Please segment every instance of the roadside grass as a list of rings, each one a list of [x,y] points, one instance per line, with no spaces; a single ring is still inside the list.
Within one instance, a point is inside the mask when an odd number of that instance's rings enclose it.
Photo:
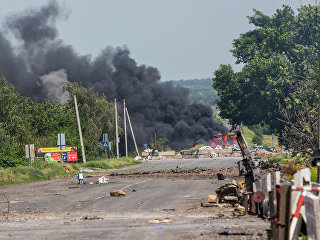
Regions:
[[[252,141],[253,136],[254,138],[255,133],[246,126],[243,126],[243,127],[242,131],[245,138],[249,146],[253,146],[255,144]]]
[[[136,165],[142,163],[138,161],[136,161],[132,158],[122,158],[116,159],[118,158],[111,158],[113,159],[108,159],[92,161],[87,161],[89,162],[79,164],[79,167],[85,168],[83,167],[94,169],[116,169],[121,168],[125,166],[132,165]]]
[[[263,146],[268,146],[266,147],[272,148],[272,135],[263,135],[264,139],[263,142]],[[278,141],[278,137],[276,136],[275,135],[273,139],[274,141],[274,145],[277,150],[279,147]]]
[[[246,126],[244,126],[242,131],[249,146],[253,146],[255,144],[252,141],[252,139],[255,135],[255,133]],[[262,144],[263,146],[271,148],[272,146],[272,135],[263,135],[263,140]],[[274,138],[274,145],[277,150],[279,148],[278,139],[275,135]]]
[[[103,160],[89,161],[86,163],[49,163],[41,161],[36,161],[30,166],[18,166],[14,167],[0,168],[0,185],[4,185],[22,183],[44,180],[59,178],[70,176],[75,176],[78,172],[78,170],[83,168],[90,169],[115,169],[130,165],[135,165],[141,163],[131,158],[122,158],[118,159],[113,159]]]

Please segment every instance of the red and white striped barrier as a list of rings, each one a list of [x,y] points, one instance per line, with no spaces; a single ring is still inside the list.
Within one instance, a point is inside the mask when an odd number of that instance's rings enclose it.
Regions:
[[[294,191],[307,191],[320,192],[320,187],[315,187],[307,186],[305,187],[291,186],[291,190]]]
[[[301,208],[303,204],[305,196],[307,193],[306,189],[305,191],[304,189],[300,196],[298,201],[296,209],[290,224],[290,229],[289,238],[290,240],[293,239],[294,234],[297,224],[300,213]],[[296,188],[306,188],[304,187],[294,187]],[[292,186],[293,189],[294,186]],[[298,191],[300,191],[299,189]]]

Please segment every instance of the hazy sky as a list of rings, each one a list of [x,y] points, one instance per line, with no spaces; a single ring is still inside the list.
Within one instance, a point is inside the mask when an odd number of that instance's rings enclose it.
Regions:
[[[250,29],[246,16],[253,14],[252,8],[255,8],[267,14],[272,14],[285,3],[295,9],[302,4],[315,4],[315,0],[231,0],[227,1],[219,0],[96,0],[65,0],[57,1],[69,11],[69,18],[58,23],[59,35],[64,42],[72,45],[81,54],[90,54],[94,56],[107,45],[116,46],[126,45],[131,51],[131,56],[140,64],[152,65],[160,70],[163,81],[172,80],[202,78],[212,77],[215,70],[223,63],[234,64],[234,59],[229,52],[232,46],[232,40]],[[47,2],[43,0],[0,0],[0,20],[3,21],[8,14],[32,7],[41,6]]]

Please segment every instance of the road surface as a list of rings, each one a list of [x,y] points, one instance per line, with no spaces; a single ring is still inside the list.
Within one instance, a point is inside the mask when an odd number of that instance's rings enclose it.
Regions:
[[[229,180],[218,181],[216,178],[194,179],[179,178],[179,174],[171,178],[169,174],[163,177],[142,174],[138,176],[106,176],[111,180],[104,184],[88,184],[96,181],[98,176],[87,177],[85,185],[78,185],[76,177],[72,178],[59,179],[0,187],[0,206],[3,211],[7,211],[6,196],[9,200],[9,216],[0,216],[0,239],[220,239],[267,239],[267,233],[268,223],[254,216],[241,216],[231,208],[200,208],[201,201],[206,200],[208,194],[213,194],[218,187],[224,184]],[[237,159],[210,159],[157,161],[144,163],[140,165],[127,167],[120,171],[150,171],[168,169],[178,167],[191,169],[195,167],[210,168],[233,167]],[[127,193],[125,197],[110,197],[109,191],[120,189]],[[220,234],[243,234],[241,235],[222,235]]]

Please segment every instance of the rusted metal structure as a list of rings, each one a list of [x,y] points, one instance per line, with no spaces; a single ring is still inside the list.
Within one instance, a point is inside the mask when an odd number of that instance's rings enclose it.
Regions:
[[[246,141],[243,134],[242,134],[241,130],[237,130],[236,133],[236,138],[242,154],[243,160],[242,160],[238,162],[239,174],[241,176],[245,176],[245,180],[246,190],[249,197],[248,201],[250,207],[251,206],[253,205],[253,201],[256,203],[261,203],[265,199],[265,195],[262,190],[262,185],[260,179],[258,164],[258,161],[254,160],[251,154],[250,150]]]

